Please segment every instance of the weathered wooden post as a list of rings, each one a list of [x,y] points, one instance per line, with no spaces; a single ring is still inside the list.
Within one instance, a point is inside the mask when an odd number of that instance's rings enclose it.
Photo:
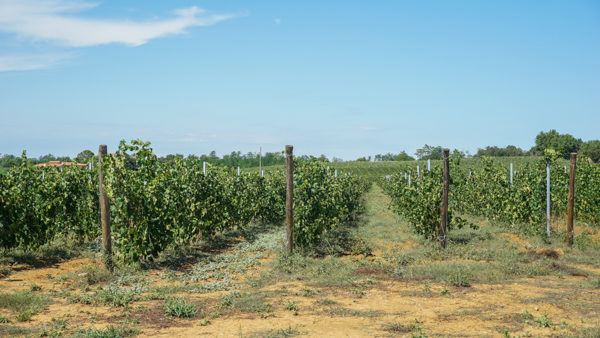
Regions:
[[[442,248],[445,248],[447,245],[447,239],[448,217],[448,208],[449,186],[449,149],[443,149],[443,176],[442,197],[440,209],[440,219],[439,238]]]
[[[574,240],[574,214],[575,192],[575,185],[576,165],[577,153],[570,153],[570,164],[569,187],[568,193],[567,216],[567,243],[569,247],[572,247]]]
[[[285,204],[286,212],[286,219],[287,233],[286,250],[288,254],[292,253],[294,248],[293,231],[294,222],[293,219],[293,205],[294,207],[293,198],[293,176],[294,172],[293,157],[293,145],[285,145],[286,167],[286,206]]]
[[[110,208],[104,185],[104,172],[103,162],[104,158],[107,154],[107,145],[99,145],[98,157],[99,163],[98,169],[99,191],[99,202],[102,233],[103,253],[105,266],[109,271],[113,272],[114,267],[112,257],[112,246],[110,222]]]

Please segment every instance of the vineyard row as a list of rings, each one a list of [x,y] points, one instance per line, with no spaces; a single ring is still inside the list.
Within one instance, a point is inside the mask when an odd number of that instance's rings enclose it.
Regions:
[[[448,201],[448,227],[462,227],[469,223],[458,215],[479,216],[533,233],[541,233],[545,231],[550,236],[549,226],[551,218],[567,216],[569,191],[569,174],[563,167],[556,156],[549,152],[546,157],[534,162],[526,163],[517,171],[511,170],[496,160],[489,158],[482,158],[477,166],[462,167],[458,157],[449,160],[451,174]],[[379,182],[391,198],[394,210],[408,221],[416,232],[428,238],[435,239],[439,232],[440,222],[440,207],[442,203],[442,169],[437,166],[421,172],[418,168],[406,167],[403,171],[386,177]],[[581,160],[574,164],[574,216],[578,221],[600,226],[600,166]]]
[[[210,241],[217,233],[245,227],[253,223],[281,224],[284,218],[286,185],[284,172],[274,171],[264,176],[257,173],[242,173],[238,176],[231,168],[212,167],[208,171],[200,159],[177,159],[161,163],[148,144],[139,140],[129,143],[121,142],[118,151],[105,157],[102,164],[88,171],[76,167],[54,168],[35,168],[24,159],[19,166],[0,176],[0,247],[33,249],[59,238],[80,242],[95,240],[101,235],[100,218],[99,167],[102,171],[110,219],[110,230],[116,258],[126,263],[153,259],[168,247],[179,247],[200,240]],[[368,185],[352,175],[337,175],[320,162],[299,162],[294,171],[294,242],[301,247],[309,247],[319,240],[322,234],[348,221],[356,215],[361,205],[361,197]]]

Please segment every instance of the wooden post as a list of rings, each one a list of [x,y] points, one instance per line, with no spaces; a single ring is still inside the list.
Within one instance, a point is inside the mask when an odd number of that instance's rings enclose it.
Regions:
[[[294,222],[293,219],[293,175],[294,171],[293,158],[293,146],[289,145],[285,145],[286,167],[286,178],[287,182],[286,193],[286,219],[287,233],[286,250],[288,254],[292,253],[294,248],[293,231]]]
[[[576,165],[577,153],[570,153],[570,164],[569,187],[568,193],[567,216],[567,243],[569,247],[572,247],[574,240],[574,213],[575,191],[575,185]]]
[[[449,149],[443,149],[443,178],[442,195],[442,199],[440,209],[440,219],[439,238],[442,248],[445,248],[447,245],[447,239],[448,217],[448,207],[449,185]]]
[[[103,254],[106,268],[111,272],[113,272],[114,267],[112,259],[112,246],[110,222],[110,210],[109,201],[105,191],[104,183],[103,160],[107,153],[107,145],[99,145],[98,158],[99,163],[98,169],[99,191],[99,199],[100,215],[102,231]]]
[[[551,235],[551,174],[550,161],[547,161],[546,166],[546,222],[546,234],[549,239]]]

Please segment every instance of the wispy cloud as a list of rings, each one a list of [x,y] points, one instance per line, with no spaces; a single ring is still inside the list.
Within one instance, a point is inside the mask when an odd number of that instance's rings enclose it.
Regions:
[[[71,53],[48,53],[46,54],[32,54],[4,55],[0,55],[0,72],[15,71],[23,71],[43,69],[59,64],[73,56]]]
[[[175,34],[184,33],[186,29],[191,27],[212,25],[235,16],[231,14],[211,14],[201,8],[193,7],[175,10],[170,18],[143,21],[139,20],[98,19],[83,16],[82,12],[94,8],[98,4],[77,0],[68,1],[64,0],[0,0],[0,30],[36,40],[48,41],[71,47],[81,47],[115,43],[136,46],[142,45],[153,39]]]
[[[17,37],[19,44],[31,44],[52,46],[52,50],[58,49],[59,53],[5,53],[0,56],[0,72],[33,70],[51,67],[71,57],[73,48],[77,48],[111,44],[120,44],[130,46],[140,46],[154,39],[184,33],[191,27],[207,26],[236,17],[238,14],[215,14],[198,7],[192,7],[173,10],[168,17],[148,20],[87,17],[85,12],[98,6],[98,4],[84,0],[0,0],[0,32]]]

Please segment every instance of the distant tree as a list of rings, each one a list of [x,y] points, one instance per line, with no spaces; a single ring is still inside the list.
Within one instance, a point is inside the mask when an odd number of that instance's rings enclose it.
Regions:
[[[263,157],[262,161],[263,165],[273,165],[284,164],[285,162],[285,158],[283,154],[283,152],[268,152],[263,155]]]
[[[378,154],[374,156],[375,161],[407,161],[414,160],[414,158],[409,155],[404,151],[401,152],[397,154],[390,153],[384,154]]]
[[[591,140],[582,144],[580,150],[580,154],[591,159],[592,161],[596,163],[600,163],[600,140]]]
[[[302,161],[312,161],[329,162],[329,159],[324,155],[317,156],[311,155],[300,155],[302,156],[297,156],[296,158]]]
[[[536,137],[535,142],[535,146],[531,149],[531,153],[535,155],[543,155],[546,149],[554,149],[562,158],[568,158],[571,152],[577,152],[583,143],[581,139],[578,139],[569,134],[561,134],[553,129],[547,132],[540,132]]]
[[[20,157],[12,155],[5,154],[0,157],[0,167],[5,168],[5,169],[13,167],[19,164],[20,160]]]
[[[513,145],[509,145],[505,147],[489,146],[483,149],[479,148],[475,156],[503,157],[510,156],[523,156],[527,153],[522,149]]]
[[[67,162],[71,161],[71,158],[67,156],[55,156],[51,154],[46,154],[48,155],[43,155],[37,158],[38,159],[33,159],[32,162],[37,163],[45,163],[51,161],[60,161]]]
[[[93,159],[95,155],[91,150],[85,150],[81,152],[75,157],[75,161],[79,163],[87,163]]]
[[[371,156],[367,156],[369,157],[360,157],[355,160],[357,161],[367,161],[365,162],[371,161]]]
[[[451,156],[454,158],[465,158],[465,156],[466,156],[464,152],[458,149],[454,149],[452,152]]]
[[[431,146],[426,144],[421,148],[417,149],[415,154],[419,160],[428,160],[426,159],[437,160],[442,159],[442,147],[440,146]]]

